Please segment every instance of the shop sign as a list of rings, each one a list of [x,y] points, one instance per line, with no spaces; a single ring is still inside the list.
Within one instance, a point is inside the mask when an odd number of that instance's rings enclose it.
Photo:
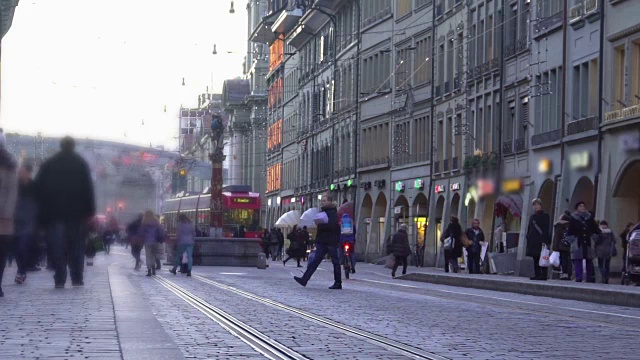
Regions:
[[[440,193],[444,192],[445,190],[445,189],[444,185],[436,185],[435,188],[435,193],[439,194]]]
[[[331,184],[330,187],[330,191],[336,191],[338,188],[339,187],[335,184]]]
[[[347,182],[347,187],[352,187],[354,185],[354,181],[353,179],[349,179]]]
[[[461,186],[460,183],[454,183],[450,185],[450,190],[452,191],[456,191],[460,190]]]
[[[550,159],[544,158],[540,160],[538,166],[538,171],[542,174],[549,174],[551,171],[552,167],[552,163]]]
[[[296,198],[294,197],[291,198],[291,203],[295,203],[296,202]]]
[[[574,170],[587,169],[590,167],[591,163],[591,154],[587,151],[586,151],[578,153],[574,153],[570,155],[570,159],[571,169]]]
[[[301,204],[304,205],[305,203],[305,199],[303,195],[300,200]]]
[[[495,192],[495,184],[493,180],[483,179],[478,179],[476,183],[477,190],[477,198],[481,198],[485,196],[493,195]]]
[[[272,199],[270,197],[268,200],[268,206],[270,207],[272,203]]]
[[[404,192],[405,188],[405,186],[404,182],[400,181],[397,181],[395,186],[395,190],[398,192]]]
[[[520,179],[510,179],[503,181],[502,187],[502,191],[505,193],[518,193],[522,191],[523,185],[522,180]]]
[[[424,187],[424,180],[420,179],[416,179],[414,183],[414,188],[422,190]]]

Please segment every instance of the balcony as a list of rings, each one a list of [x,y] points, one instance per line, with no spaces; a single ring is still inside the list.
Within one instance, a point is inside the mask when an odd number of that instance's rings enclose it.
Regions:
[[[632,106],[630,106],[622,109],[609,112],[605,113],[605,117],[604,122],[607,123],[616,121],[624,119],[631,118],[640,117],[640,104]]]
[[[538,36],[544,34],[549,30],[554,28],[562,24],[563,14],[562,11],[555,14],[545,18],[537,22],[534,26],[534,30]]]
[[[515,152],[517,153],[526,151],[526,143],[525,138],[519,138],[515,140]]]
[[[504,155],[508,155],[513,153],[513,141],[509,140],[509,141],[504,142],[502,147],[502,151]]]
[[[495,59],[490,60],[490,69],[493,71],[498,70],[500,67],[500,63],[498,58],[493,58]]]
[[[531,146],[538,146],[549,143],[555,142],[561,140],[562,136],[562,129],[559,129],[547,132],[533,135],[531,138]]]
[[[586,118],[570,122],[567,125],[566,131],[566,135],[569,136],[585,132],[587,131],[596,130],[598,125],[598,117],[596,116]]]

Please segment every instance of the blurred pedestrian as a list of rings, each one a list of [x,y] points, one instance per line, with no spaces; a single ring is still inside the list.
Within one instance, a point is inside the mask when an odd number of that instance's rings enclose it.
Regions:
[[[633,227],[635,223],[629,222],[626,226],[622,233],[620,235],[622,247],[622,273],[626,272],[626,265],[627,253],[628,243],[627,238],[629,233]]]
[[[463,255],[463,248],[461,240],[462,234],[462,229],[458,217],[451,215],[449,224],[446,229],[442,234],[441,239],[444,249],[444,269],[448,274],[450,266],[452,271],[457,274],[459,270],[458,258]],[[447,241],[450,245],[448,246]]]
[[[598,260],[598,266],[602,279],[602,283],[608,284],[609,280],[611,256],[615,256],[616,251],[615,250],[616,243],[615,236],[605,220],[601,220],[599,224],[601,233],[596,241],[595,248],[595,253]]]
[[[35,229],[37,212],[37,202],[34,184],[32,179],[33,167],[33,162],[29,159],[24,159],[18,169],[18,196],[15,209],[14,224],[15,235],[14,239],[15,243],[15,253],[18,270],[15,279],[15,284],[22,284],[26,280],[32,256],[30,252],[36,249]]]
[[[595,255],[592,239],[593,235],[599,235],[601,232],[591,212],[587,211],[585,203],[582,200],[575,205],[576,211],[572,214],[571,219],[569,224],[568,235],[572,237],[571,246],[571,256],[573,263],[576,282],[582,282],[583,278],[583,262],[586,262],[586,282],[595,282],[593,259]]]
[[[550,249],[551,244],[550,227],[550,217],[542,208],[542,203],[540,199],[537,198],[532,201],[532,205],[534,213],[530,216],[526,236],[526,256],[533,258],[534,276],[529,279],[534,280],[539,280],[546,281],[548,277],[547,267],[541,267],[539,264],[543,247],[543,245]]]
[[[306,270],[302,277],[294,277],[294,280],[305,287],[316,270],[327,254],[331,257],[334,275],[334,284],[328,289],[342,289],[341,272],[338,254],[338,247],[340,232],[340,226],[338,222],[337,208],[334,202],[331,194],[327,193],[323,197],[321,202],[322,204],[321,210],[326,214],[326,222],[317,222],[316,251],[312,261],[308,265]]]
[[[262,243],[263,251],[265,254],[267,261],[269,258],[271,253],[270,249],[271,245],[271,235],[268,229],[264,229],[262,236]]]
[[[482,248],[485,242],[485,236],[480,226],[480,222],[477,218],[472,221],[472,227],[466,230],[465,235],[466,233],[467,238],[471,241],[471,245],[467,249],[467,262],[469,269],[470,274],[480,274],[480,261]]]
[[[84,254],[86,237],[89,223],[95,214],[95,204],[93,184],[89,167],[87,163],[80,155],[75,152],[75,141],[70,137],[64,137],[60,142],[61,151],[50,158],[43,163],[35,180],[37,195],[39,202],[39,220],[47,230],[49,252],[55,272],[54,279],[56,288],[64,288],[67,278],[67,266],[68,266],[73,286],[83,286]]]
[[[285,240],[284,235],[281,229],[277,228],[276,230],[277,234],[277,249],[276,253],[277,259],[275,260],[282,260],[284,246]]]
[[[1,286],[8,253],[9,253],[12,243],[12,238],[14,234],[14,213],[18,196],[18,187],[17,164],[13,156],[6,150],[6,139],[4,134],[0,128],[0,297],[4,296]]]
[[[146,276],[151,276],[156,274],[156,259],[162,255],[161,245],[163,244],[164,230],[151,210],[147,210],[144,214],[138,233],[138,235],[144,242],[148,272]]]
[[[312,243],[309,231],[308,232],[307,226],[303,226],[303,228],[300,235],[302,240],[300,241],[304,242],[304,247],[305,249],[303,259],[305,261],[307,261],[308,254],[307,250],[311,250]]]
[[[181,213],[178,217],[177,238],[177,250],[175,256],[173,268],[169,271],[176,276],[176,269],[182,265],[182,256],[186,253],[188,263],[187,272],[187,276],[191,276],[193,260],[193,250],[195,242],[195,228],[190,219],[185,214]]]
[[[552,246],[552,251],[558,252],[560,256],[560,267],[561,269],[560,280],[571,280],[572,273],[571,250],[571,244],[568,235],[569,222],[571,218],[571,214],[570,211],[566,210],[554,225],[554,232]]]
[[[295,258],[297,263],[297,267],[303,267],[300,263],[306,252],[306,247],[305,242],[302,238],[301,231],[294,225],[292,230],[287,237],[290,242],[287,252],[288,257],[282,262],[285,267],[288,260]]]
[[[103,237],[104,248],[107,255],[111,254],[110,253],[111,246],[115,243],[115,235],[111,228],[107,228],[104,232],[102,237]]]
[[[403,267],[402,274],[405,275],[407,270],[408,263],[407,258],[411,253],[411,249],[409,243],[406,224],[401,224],[397,232],[393,235],[391,243],[389,245],[388,253],[394,256],[395,259],[394,264],[392,271],[392,277],[396,277],[396,271],[401,263]]]
[[[138,235],[141,224],[143,218],[143,214],[141,212],[132,222],[128,224],[126,230],[127,234],[128,242],[131,246],[131,253],[134,258],[136,262],[134,268],[135,270],[139,270],[141,266],[141,253],[144,243],[141,237]]]

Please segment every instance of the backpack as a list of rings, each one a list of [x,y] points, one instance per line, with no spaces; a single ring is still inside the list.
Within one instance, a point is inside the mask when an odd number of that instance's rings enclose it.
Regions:
[[[352,221],[349,215],[347,214],[343,214],[341,220],[341,234],[344,235],[348,235],[353,234],[353,226]]]

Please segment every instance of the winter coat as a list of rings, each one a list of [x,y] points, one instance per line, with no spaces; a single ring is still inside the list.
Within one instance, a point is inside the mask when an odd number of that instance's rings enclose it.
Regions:
[[[447,251],[451,251],[451,255],[456,258],[463,256],[463,248],[461,240],[462,233],[462,229],[459,223],[449,223],[445,231],[441,237],[441,243],[448,237],[452,237],[454,240],[453,250],[445,250]]]
[[[306,244],[304,240],[300,231],[289,233],[288,238],[291,241],[286,254],[295,258],[303,258],[306,254]]]
[[[14,235],[14,216],[18,194],[17,165],[12,155],[3,148],[0,148],[0,235]]]
[[[179,223],[177,228],[177,232],[176,245],[194,245],[195,241],[194,242],[195,234],[195,226],[191,223]]]
[[[140,217],[135,220],[129,224],[127,226],[126,230],[128,238],[129,243],[133,246],[137,246],[142,245],[142,240],[138,235],[140,227],[141,227],[142,217]]]
[[[164,230],[160,224],[158,223],[145,224],[143,223],[140,227],[137,235],[141,238],[145,245],[148,244],[161,243],[163,239],[164,235]]]
[[[571,251],[571,246],[565,246],[561,243],[564,236],[565,231],[568,230],[569,222],[564,220],[560,220],[554,224],[554,232],[552,246],[552,250],[560,252],[561,251]]]
[[[388,253],[392,254],[398,257],[408,257],[411,253],[411,249],[409,244],[408,235],[405,230],[398,230],[393,236],[388,251]]]
[[[95,204],[93,184],[89,167],[85,160],[75,152],[69,151],[61,151],[43,163],[36,177],[35,182],[40,208],[39,219],[42,224],[49,224],[53,222],[82,222],[87,221],[94,216],[96,211]]]
[[[526,256],[533,257],[539,257],[544,243],[549,247],[551,246],[551,238],[549,233],[550,225],[550,216],[541,210],[530,216],[526,237],[527,241],[526,252]]]
[[[328,222],[325,224],[318,224],[317,227],[316,243],[331,246],[337,246],[339,242],[341,230],[338,220],[337,209],[335,205],[331,204],[321,208],[321,210],[327,214]]]
[[[590,212],[578,213],[578,212],[573,213],[569,222],[568,235],[571,236],[571,258],[576,260],[583,259],[593,259],[595,255],[592,238],[594,234],[599,235],[601,231]]]
[[[34,183],[30,181],[26,183],[20,183],[18,187],[18,195],[16,204],[14,217],[15,233],[18,236],[26,236],[34,234],[38,208]]]
[[[601,258],[608,259],[612,257],[613,248],[616,244],[615,236],[611,230],[607,228],[603,230],[601,227],[601,234],[598,238],[596,242],[595,249],[595,253],[596,257]]]
[[[478,229],[479,231],[477,235],[476,234],[473,229],[474,228],[468,228],[465,233],[467,237],[471,242],[472,240],[472,245],[466,250],[469,252],[476,253],[480,253],[482,248],[481,242],[485,242],[485,236],[482,230]]]

